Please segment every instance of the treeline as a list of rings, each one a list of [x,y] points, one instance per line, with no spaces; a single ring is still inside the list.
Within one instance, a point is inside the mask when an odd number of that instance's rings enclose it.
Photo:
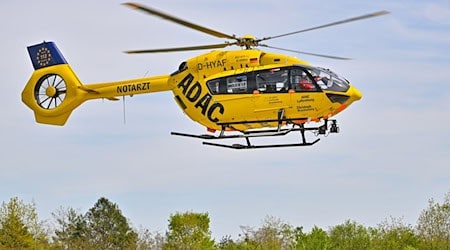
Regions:
[[[185,212],[172,214],[168,220],[168,228],[166,232],[154,232],[145,228],[134,228],[120,210],[118,205],[102,197],[87,212],[82,213],[72,208],[59,208],[52,215],[52,221],[43,221],[39,220],[34,203],[26,203],[16,197],[2,203],[0,210],[0,249],[127,249],[210,249],[239,250],[258,249],[262,250],[283,249],[353,249],[357,250],[368,249],[380,250],[391,249],[450,249],[450,192],[448,192],[442,203],[430,199],[426,208],[422,210],[415,226],[403,223],[402,219],[390,218],[373,227],[367,227],[354,221],[348,220],[338,225],[333,226],[326,230],[316,226],[306,233],[302,226],[294,226],[273,217],[266,217],[259,227],[240,226],[242,233],[235,238],[224,236],[220,239],[213,239],[209,228],[210,220],[208,213]]]

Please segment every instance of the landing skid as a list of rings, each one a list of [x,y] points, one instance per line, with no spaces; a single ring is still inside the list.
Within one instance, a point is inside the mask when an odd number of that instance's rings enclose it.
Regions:
[[[323,125],[316,127],[306,127],[302,124],[298,125],[293,125],[289,128],[267,129],[263,130],[247,131],[239,132],[242,134],[226,135],[224,134],[225,126],[219,135],[210,135],[206,134],[198,135],[175,132],[171,132],[172,135],[195,138],[206,140],[216,140],[229,139],[244,138],[247,144],[224,144],[208,142],[201,142],[205,145],[228,148],[235,149],[246,149],[269,148],[290,147],[311,146],[321,140],[318,138],[311,142],[307,142],[305,134],[306,131],[311,131],[317,135],[324,135],[328,133],[338,133],[339,131],[336,120],[326,120]],[[263,137],[284,136],[295,131],[299,131],[301,136],[301,140],[299,143],[277,144],[273,144],[255,145],[250,142],[250,138]],[[328,122],[332,124],[329,126]]]
[[[283,144],[277,144],[257,145],[253,145],[249,144],[245,145],[241,144],[230,144],[232,145],[214,143],[206,142],[201,142],[205,145],[215,146],[220,147],[235,149],[249,149],[268,148],[272,148],[289,147],[308,146],[314,145],[314,144],[320,140],[319,138],[314,141],[310,143],[303,143]]]

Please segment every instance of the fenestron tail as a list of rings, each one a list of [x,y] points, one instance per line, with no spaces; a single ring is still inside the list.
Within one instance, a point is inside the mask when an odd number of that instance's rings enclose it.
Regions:
[[[165,75],[113,82],[99,83],[95,84],[83,85],[65,59],[54,42],[45,42],[28,47],[28,51],[35,70],[25,87],[22,93],[22,100],[28,107],[34,111],[36,121],[40,123],[58,125],[64,125],[73,110],[85,101],[91,99],[106,98],[110,100],[118,100],[118,96],[141,94],[162,91],[166,91],[171,89],[168,83],[169,75]]]

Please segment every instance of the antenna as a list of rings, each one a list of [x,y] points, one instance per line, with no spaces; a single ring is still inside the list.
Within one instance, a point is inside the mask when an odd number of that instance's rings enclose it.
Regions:
[[[125,95],[122,96],[123,106],[123,122],[125,126],[126,124],[126,108]],[[150,70],[147,70],[143,77],[146,77],[148,75],[149,71]],[[130,95],[130,97],[133,97],[133,95]]]
[[[125,94],[122,99],[123,101],[123,122],[125,126],[126,124],[126,109],[125,98]]]

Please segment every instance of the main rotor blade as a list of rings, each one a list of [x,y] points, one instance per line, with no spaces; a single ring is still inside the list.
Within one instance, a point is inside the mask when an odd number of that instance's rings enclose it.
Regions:
[[[193,46],[186,47],[166,48],[159,49],[141,50],[136,50],[126,51],[124,52],[130,54],[149,53],[153,53],[168,52],[187,51],[197,50],[214,49],[223,48],[229,46],[234,45],[234,43],[223,43],[219,44],[213,44],[209,45]]]
[[[336,56],[326,55],[313,53],[300,51],[288,49],[271,46],[263,44],[259,44],[259,46],[275,49],[280,50],[297,53],[309,55],[314,56],[327,58],[341,60],[351,60],[351,58],[340,57]]]
[[[270,37],[266,37],[259,40],[259,41],[263,41],[291,35],[309,31],[323,28],[332,26],[351,22],[364,19],[375,17],[387,14],[389,14],[389,12],[384,10],[380,11],[369,14],[364,15],[343,20],[334,22],[327,24],[314,27],[297,31],[279,35]]]
[[[198,25],[185,20],[181,19],[151,8],[136,3],[132,3],[128,2],[130,3],[124,3],[122,4],[142,11],[147,13],[148,14],[154,15],[159,17],[176,23],[201,32],[217,37],[221,38],[236,39],[235,35],[230,35],[217,31]]]

